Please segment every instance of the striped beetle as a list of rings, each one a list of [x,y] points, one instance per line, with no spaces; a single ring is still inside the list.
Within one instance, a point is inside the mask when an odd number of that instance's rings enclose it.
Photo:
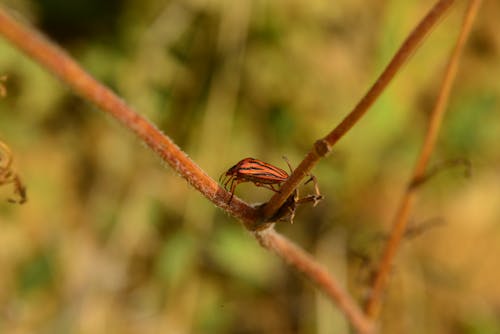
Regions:
[[[287,180],[289,176],[288,173],[281,169],[265,162],[252,158],[244,158],[220,176],[219,180],[223,185],[225,189],[231,192],[229,203],[231,202],[234,195],[234,192],[237,185],[244,182],[251,182],[260,187],[264,187],[278,193],[278,189],[275,189],[274,185],[279,185]]]
[[[253,158],[244,158],[226,172],[222,174],[219,180],[223,185],[225,189],[231,192],[231,196],[228,203],[232,201],[235,189],[238,184],[245,182],[251,182],[260,187],[264,187],[278,193],[280,191],[274,187],[280,185],[287,180],[289,176],[287,172],[275,166]],[[303,198],[299,198],[297,188],[290,196],[280,210],[276,213],[272,219],[277,220],[285,216],[289,215],[292,222],[295,213],[296,205],[312,201],[314,206],[322,199],[319,190],[316,179],[313,175],[310,175],[310,179],[304,183],[314,182],[315,195],[309,195]],[[291,171],[293,170],[288,160],[283,156]]]

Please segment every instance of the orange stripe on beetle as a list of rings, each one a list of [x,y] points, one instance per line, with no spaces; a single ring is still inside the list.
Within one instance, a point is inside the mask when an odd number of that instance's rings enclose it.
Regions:
[[[225,189],[231,192],[231,196],[228,204],[232,201],[235,189],[238,184],[246,182],[252,182],[257,186],[264,187],[278,193],[278,190],[274,188],[275,185],[279,185],[286,181],[289,176],[287,172],[277,167],[254,158],[244,158],[225,172],[220,178]]]

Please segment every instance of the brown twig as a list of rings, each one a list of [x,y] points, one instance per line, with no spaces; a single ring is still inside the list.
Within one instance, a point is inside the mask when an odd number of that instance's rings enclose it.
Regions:
[[[308,175],[316,163],[323,157],[330,152],[334,144],[348,132],[359,120],[363,116],[384,90],[391,81],[395,75],[417,48],[420,43],[454,2],[454,0],[442,0],[437,3],[421,21],[403,43],[397,52],[379,77],[361,100],[340,124],[336,127],[326,136],[316,142],[311,150],[280,189],[280,193],[276,193],[269,202],[263,209],[263,216],[267,218],[272,217],[275,213],[298,186],[302,179]]]
[[[450,167],[460,166],[464,166],[464,177],[470,177],[472,170],[472,166],[471,162],[467,159],[461,158],[457,158],[442,162],[430,168],[428,168],[426,172],[418,178],[413,179],[411,184],[408,187],[413,188],[419,187],[441,172]]]
[[[416,193],[416,188],[411,186],[417,180],[422,179],[425,175],[428,163],[431,155],[434,148],[445,110],[447,106],[452,85],[455,78],[460,57],[480,4],[480,0],[471,0],[466,11],[463,24],[455,46],[451,54],[450,59],[445,70],[438,97],[429,121],[429,125],[419,157],[416,164],[408,186],[402,197],[394,219],[394,224],[388,241],[384,250],[377,274],[374,280],[373,287],[366,305],[366,312],[369,317],[373,319],[377,317],[380,310],[380,302],[390,271],[403,236],[405,232],[409,214],[414,202]]]
[[[91,77],[74,61],[65,53],[34,30],[14,20],[0,6],[0,33],[14,45],[27,54],[46,69],[54,74],[81,96],[115,118],[127,128],[131,130],[194,187],[215,204],[242,221],[249,230],[255,230],[263,225],[255,225],[259,220],[258,211],[235,197],[229,206],[227,203],[231,195],[221,187],[207,175],[192,161],[165,135],[144,118],[129,107],[110,90]],[[304,273],[313,281],[317,282],[320,289],[324,290],[334,303],[338,304],[361,333],[367,333],[369,325],[360,311],[346,293],[339,289],[335,281],[313,258],[309,256],[287,239],[280,237],[274,232],[262,237],[257,231],[256,235],[263,243],[273,247],[277,254],[294,267]]]
[[[143,117],[137,113],[115,94],[88,74],[69,56],[62,50],[42,36],[33,29],[13,19],[4,9],[0,7],[0,34],[68,85],[78,94],[115,118],[127,128],[131,130],[155,152],[195,188],[215,204],[242,221],[248,229],[254,229],[255,222],[258,214],[257,210],[235,197],[230,205],[226,204],[230,195],[212,179],[198,166],[169,138]]]
[[[283,236],[275,232],[272,227],[261,232],[256,232],[255,235],[263,247],[273,251],[300,272],[304,274],[310,279],[333,300],[335,300],[338,306],[344,313],[358,333],[372,333],[374,330],[373,324],[368,320],[356,303],[346,291],[341,286],[328,272],[323,266],[317,263],[311,256],[295,245]]]
[[[15,21],[0,6],[0,34],[41,65],[54,74],[67,84],[78,94],[114,117],[127,128],[131,130],[155,152],[194,187],[215,204],[242,221],[248,229],[253,230],[259,227],[260,212],[235,197],[230,205],[226,204],[231,194],[223,189],[181,151],[172,141],[149,122],[130,108],[110,90],[94,79],[64,52],[40,35],[35,30]],[[319,158],[327,154],[331,148],[363,115],[387,85],[398,70],[407,59],[419,43],[454,1],[451,0],[441,0],[425,18],[408,38],[386,69],[367,94],[341,124],[328,135],[317,142],[309,155],[295,171],[281,192],[282,201],[288,197],[299,182],[309,171]],[[305,274],[313,281],[343,310],[355,328],[362,333],[368,333],[372,327],[349,296],[327,272],[321,265],[290,241],[270,229],[262,232],[256,232],[256,236],[263,245],[273,250],[295,268]],[[280,206],[279,200],[273,199],[271,204],[266,207],[264,212],[270,217]]]

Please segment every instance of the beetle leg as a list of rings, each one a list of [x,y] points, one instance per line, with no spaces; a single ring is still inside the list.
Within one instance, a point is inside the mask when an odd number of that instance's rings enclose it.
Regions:
[[[274,184],[268,184],[269,188],[267,188],[273,191],[278,193],[280,192],[279,189],[275,189],[274,186]]]
[[[310,178],[304,183],[306,184],[312,181],[313,181],[314,189],[315,191],[315,195],[311,195],[307,196],[304,198],[297,201],[298,203],[313,202],[313,206],[316,206],[323,197],[320,193],[318,184],[317,180],[315,176],[311,174],[309,174]]]
[[[237,185],[244,182],[248,182],[246,181],[248,180],[240,179],[235,176],[235,177],[232,178],[230,190],[231,194],[231,196],[228,202],[228,204],[230,204],[234,196],[234,192]]]
[[[233,198],[234,194],[235,188],[237,185],[237,183],[235,183],[236,177],[233,177],[229,179],[231,180],[230,184],[230,191],[231,195],[229,200],[228,203],[229,204],[230,204]],[[225,188],[226,188],[227,183],[226,181]],[[228,181],[229,183],[229,180]]]
[[[271,184],[270,186],[273,191],[276,192],[280,193],[279,189],[275,189],[274,186],[274,184]]]
[[[288,207],[289,213],[290,211],[289,218],[290,224],[293,224],[294,219],[296,211],[294,206],[294,208]]]
[[[255,185],[259,187],[263,187],[278,193],[280,192],[279,189],[275,189],[274,186],[274,184],[266,184],[255,182],[254,183]]]
[[[307,174],[311,177],[303,184],[306,184],[312,181],[314,185],[315,195],[309,195],[301,199],[300,199],[298,194],[298,190],[297,188],[296,199],[296,204],[299,204],[309,202],[313,202],[313,206],[316,206],[323,197],[320,193],[318,184],[317,180],[315,176],[311,174]],[[285,160],[291,172],[292,173],[293,173],[293,169],[289,161],[286,156],[281,157]]]
[[[228,187],[227,187],[230,182],[232,185],[232,183],[236,177],[234,175],[230,175],[228,178],[227,175],[226,175],[223,180],[224,183],[223,184],[224,188],[227,190]]]
[[[287,164],[289,168],[291,173],[293,173],[293,169],[287,157],[286,156],[282,156],[282,157],[285,161]]]
[[[226,177],[227,176],[226,173],[223,173],[219,176],[218,181],[220,184],[223,184]]]

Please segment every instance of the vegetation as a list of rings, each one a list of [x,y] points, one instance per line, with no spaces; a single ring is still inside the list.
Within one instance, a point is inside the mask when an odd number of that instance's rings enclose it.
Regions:
[[[0,294],[0,333],[349,333],[349,322],[324,294],[256,242],[248,232],[168,168],[160,168],[159,160],[126,129],[102,114],[3,38],[0,42],[0,83],[7,93],[0,100],[0,139],[8,145],[14,160],[9,170],[27,187],[27,204],[19,205],[6,201],[16,195],[11,183],[0,186],[1,267]],[[244,157],[254,157],[287,170],[283,155],[296,167],[317,140],[331,131],[356,105],[433,1],[358,2],[354,1],[294,1],[282,2],[169,0],[115,1],[5,0],[5,4],[60,45],[97,80],[104,83],[172,139],[190,158],[214,179]],[[499,107],[500,37],[497,33],[500,3],[485,0],[477,18],[453,86],[448,110],[428,167],[449,165],[421,184],[382,304],[379,329],[384,333],[499,333],[500,301],[498,259],[500,240]],[[309,252],[339,280],[361,306],[366,299],[398,205],[412,173],[439,90],[444,68],[461,26],[465,3],[459,0],[366,115],[313,169],[324,198],[317,206],[299,206],[293,226],[281,221],[274,228]],[[245,182],[237,187],[236,195],[247,203],[266,202],[274,193]],[[472,163],[472,177],[464,178],[464,166],[446,162],[459,160]],[[311,184],[299,189],[304,194],[313,192]]]

